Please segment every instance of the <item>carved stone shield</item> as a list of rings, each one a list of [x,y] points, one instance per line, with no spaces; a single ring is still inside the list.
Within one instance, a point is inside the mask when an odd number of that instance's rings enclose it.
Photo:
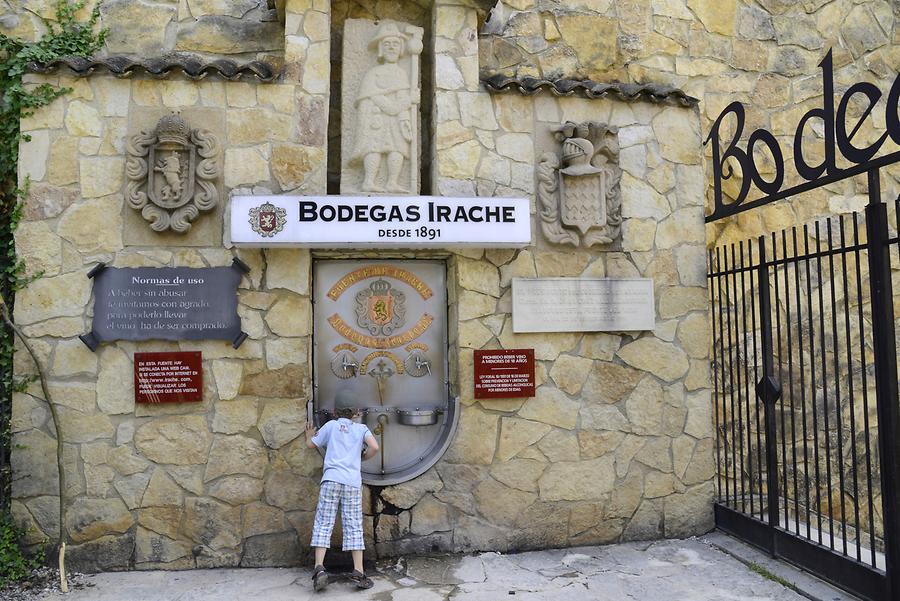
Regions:
[[[595,174],[576,176],[561,175],[561,185],[560,194],[561,198],[560,213],[561,220],[564,225],[576,228],[584,235],[590,228],[606,226],[607,222],[606,181],[605,173],[601,171]]]
[[[381,279],[375,281],[367,288],[358,293],[356,299],[357,324],[368,331],[372,336],[389,336],[405,324],[405,295],[392,287],[388,281]]]
[[[142,217],[147,220],[154,231],[161,232],[169,230],[179,233],[189,232],[192,222],[203,211],[211,211],[218,204],[218,191],[214,182],[219,176],[218,160],[220,152],[218,141],[209,131],[192,128],[178,115],[169,115],[160,119],[155,130],[131,136],[127,141],[126,184],[125,198],[128,205],[141,212]]]
[[[567,122],[554,128],[555,136],[562,144],[561,153],[545,152],[540,159],[537,171],[538,180],[537,193],[540,211],[541,228],[545,237],[552,243],[588,248],[596,245],[612,243],[621,236],[621,195],[620,182],[622,171],[618,164],[619,154],[617,128],[594,122],[579,123]]]

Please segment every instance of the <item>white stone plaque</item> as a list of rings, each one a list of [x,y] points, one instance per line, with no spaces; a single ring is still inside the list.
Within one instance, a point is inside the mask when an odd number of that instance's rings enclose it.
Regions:
[[[623,279],[595,278],[539,278],[535,279],[513,278],[512,283],[513,333],[595,331],[628,331],[653,330],[655,326],[655,309],[652,279],[645,278]]]

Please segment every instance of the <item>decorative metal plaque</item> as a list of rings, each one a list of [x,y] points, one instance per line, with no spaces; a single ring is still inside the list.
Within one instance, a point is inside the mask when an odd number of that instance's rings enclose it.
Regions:
[[[308,411],[319,426],[332,417],[335,409],[351,406],[361,409],[363,421],[379,441],[379,454],[361,464],[364,483],[382,486],[393,485],[416,477],[434,465],[449,446],[459,416],[458,401],[449,396],[447,327],[446,266],[443,262],[422,260],[319,260],[314,263],[314,399]]]
[[[551,152],[542,154],[538,166],[538,198],[540,205],[541,228],[545,237],[552,243],[587,248],[597,245],[609,244],[621,235],[621,205],[619,151],[616,135],[617,128],[594,122],[580,123],[567,122],[554,129],[556,139],[561,142],[561,155]]]
[[[241,321],[237,311],[237,289],[243,275],[250,269],[236,258],[232,266],[205,268],[117,268],[100,265],[87,274],[94,279],[94,314],[91,332],[79,338],[94,351],[100,343],[115,340],[192,340],[219,339],[231,341],[236,349],[248,335],[241,331]]]
[[[154,231],[161,232],[169,230],[179,233],[189,232],[192,222],[201,212],[214,209],[218,202],[218,192],[214,180],[220,175],[218,161],[221,150],[216,137],[207,130],[191,129],[181,116],[173,114],[160,119],[154,131],[144,131],[130,138],[126,146],[128,157],[126,164],[126,201],[134,210],[139,210]]]

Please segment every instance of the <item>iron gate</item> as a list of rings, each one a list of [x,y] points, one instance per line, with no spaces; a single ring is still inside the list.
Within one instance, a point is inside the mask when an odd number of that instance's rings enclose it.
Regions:
[[[898,238],[889,236],[887,207],[880,199],[878,168],[869,171],[869,204],[864,213],[840,215],[710,251],[708,279],[711,300],[714,413],[717,436],[716,460],[718,465],[716,525],[869,600],[888,600],[897,594],[898,504],[898,422],[897,367],[890,255],[900,249]],[[890,220],[896,233],[898,212]]]

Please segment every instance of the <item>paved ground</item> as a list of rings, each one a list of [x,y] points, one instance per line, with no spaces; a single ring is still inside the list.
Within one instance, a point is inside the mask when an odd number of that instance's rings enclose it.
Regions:
[[[227,601],[231,600],[304,601],[308,599],[374,601],[498,601],[506,599],[525,601],[803,601],[807,598],[758,573],[711,544],[716,542],[715,536],[708,538],[545,551],[508,555],[489,553],[472,556],[415,557],[380,566],[372,575],[376,585],[368,591],[357,591],[348,581],[336,580],[322,594],[312,591],[309,569],[260,569],[109,573],[86,577],[84,581],[91,586],[65,594],[54,593],[39,598],[43,600],[90,601]],[[849,598],[826,587],[826,594],[809,595],[825,601]]]

